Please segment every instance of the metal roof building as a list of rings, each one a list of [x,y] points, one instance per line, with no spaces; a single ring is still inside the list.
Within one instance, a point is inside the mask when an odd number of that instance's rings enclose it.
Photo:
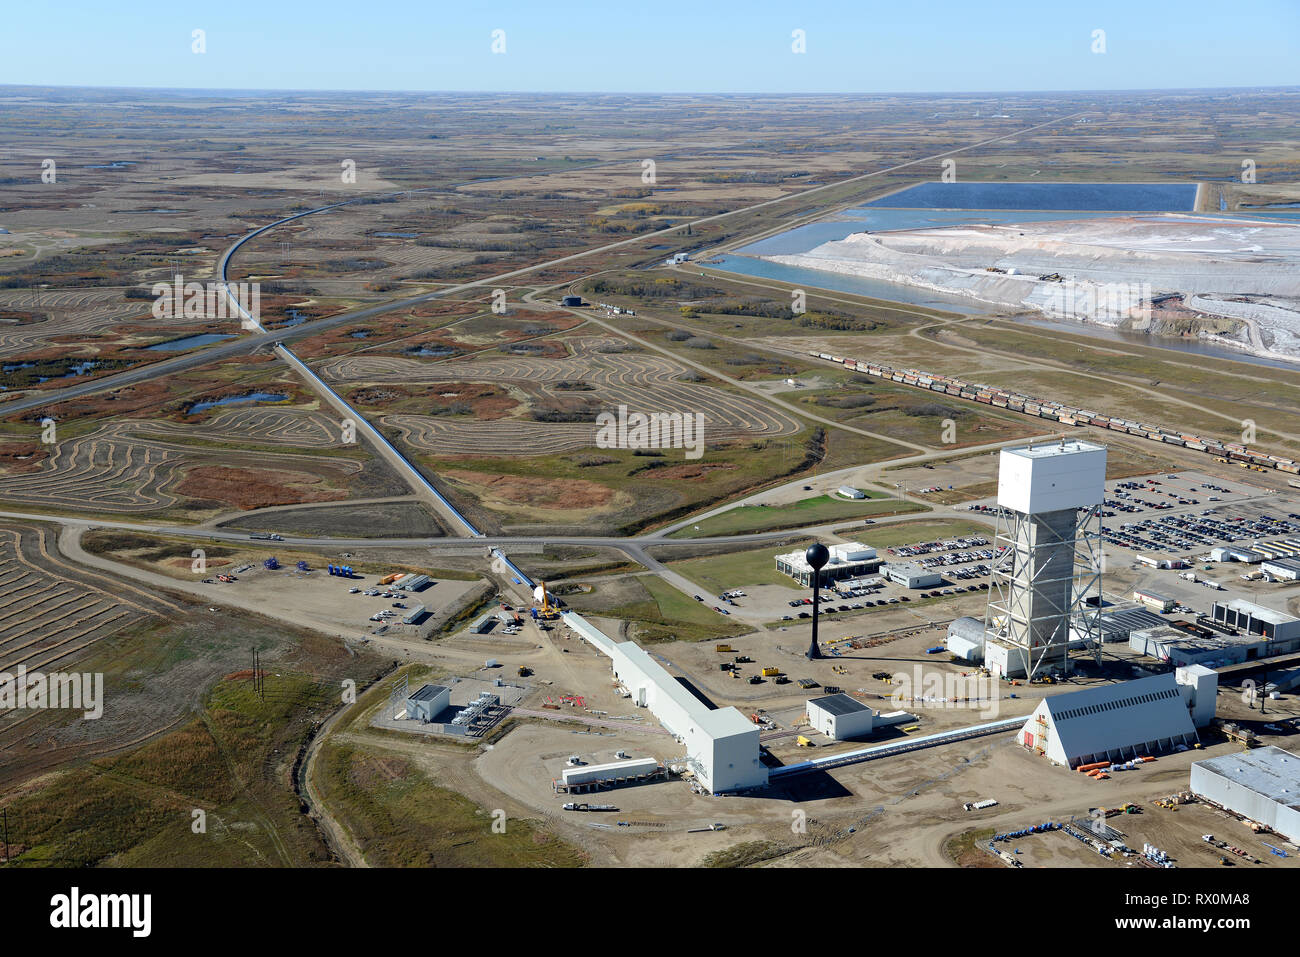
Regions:
[[[1300,756],[1272,746],[1195,762],[1191,766],[1190,787],[1193,793],[1230,811],[1267,826],[1293,843],[1300,843]]]
[[[1261,564],[1261,571],[1274,577],[1288,581],[1300,580],[1300,560],[1285,558],[1267,560]]]
[[[884,573],[885,577],[895,583],[911,589],[939,586],[943,580],[942,574],[924,569],[916,563],[908,562],[895,563],[891,562],[885,566]]]
[[[1226,602],[1215,602],[1212,607],[1212,616],[1214,621],[1237,628],[1250,634],[1262,635],[1278,643],[1273,653],[1280,653],[1292,650],[1289,643],[1300,638],[1300,620],[1290,615],[1240,599],[1233,599]]]
[[[450,690],[443,686],[425,684],[415,692],[408,696],[406,710],[408,718],[427,722],[431,722],[443,711],[449,707]]]
[[[1133,632],[1160,627],[1168,624],[1167,620],[1145,608],[1133,608],[1101,613],[1098,622],[1103,642],[1127,641]]]
[[[1199,740],[1184,697],[1173,673],[1130,681],[1051,696],[1043,699],[1020,731],[1017,739],[1024,747],[1045,755],[1056,763],[1070,767],[1104,760],[1119,761],[1136,756],[1169,751],[1180,744],[1191,745]]]
[[[1194,664],[1203,664],[1213,668],[1269,656],[1271,643],[1262,637],[1249,635],[1197,634],[1169,625],[1136,631],[1131,634],[1129,644],[1131,651],[1180,666]]]
[[[871,733],[874,725],[874,715],[870,708],[847,694],[840,693],[807,700],[806,713],[813,728],[833,740],[846,740]]]
[[[830,545],[828,562],[822,569],[819,576],[822,586],[839,580],[859,577],[872,574],[879,570],[884,561],[878,557],[875,549],[856,542]],[[806,561],[804,549],[791,552],[777,555],[775,559],[777,570],[796,579],[802,586],[812,587],[812,570]]]

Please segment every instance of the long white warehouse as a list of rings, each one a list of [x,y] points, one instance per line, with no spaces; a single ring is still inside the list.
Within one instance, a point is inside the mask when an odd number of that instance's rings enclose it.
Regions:
[[[654,757],[633,759],[603,764],[564,768],[562,772],[562,780],[565,786],[571,786],[606,780],[636,778],[655,773],[659,768],[659,763]]]
[[[610,658],[613,672],[630,693],[635,704],[649,709],[664,727],[686,746],[688,762],[701,785],[714,794],[765,786],[768,780],[767,769],[760,760],[759,729],[736,708],[712,709],[694,695],[644,650],[632,642],[615,642],[573,611],[565,611],[562,620],[578,634]]]

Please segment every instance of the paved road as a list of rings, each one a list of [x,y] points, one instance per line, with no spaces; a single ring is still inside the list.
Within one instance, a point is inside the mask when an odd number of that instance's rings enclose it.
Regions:
[[[336,548],[390,547],[395,548],[436,548],[440,546],[474,546],[483,548],[540,545],[565,545],[620,548],[629,544],[643,543],[668,546],[729,545],[753,544],[789,538],[799,532],[783,531],[662,541],[646,536],[635,537],[603,536],[466,536],[391,538],[354,538],[285,536],[275,545]],[[195,539],[250,542],[250,532],[197,527],[192,525],[148,523],[20,511],[0,511],[0,519],[13,519],[52,523],[84,531],[93,528],[115,529],[150,534],[191,537]]]

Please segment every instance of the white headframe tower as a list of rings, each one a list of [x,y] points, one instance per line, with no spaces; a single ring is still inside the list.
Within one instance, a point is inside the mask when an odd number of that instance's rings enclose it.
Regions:
[[[1080,640],[1100,657],[1100,582],[1102,566],[1101,510],[1105,489],[1106,448],[1092,443],[1061,438],[1060,443],[1001,450],[997,501],[1002,510],[997,524],[996,545],[1006,548],[994,563],[985,622],[986,633],[993,644],[1005,646],[1006,675],[1032,677],[1057,661],[1068,672],[1070,640]]]

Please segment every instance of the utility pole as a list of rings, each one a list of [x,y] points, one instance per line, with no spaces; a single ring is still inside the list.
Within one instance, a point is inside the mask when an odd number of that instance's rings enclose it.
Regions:
[[[7,820],[7,807],[0,811],[3,817],[3,831],[4,853],[4,862],[7,864],[10,858],[9,851],[9,846]]]

